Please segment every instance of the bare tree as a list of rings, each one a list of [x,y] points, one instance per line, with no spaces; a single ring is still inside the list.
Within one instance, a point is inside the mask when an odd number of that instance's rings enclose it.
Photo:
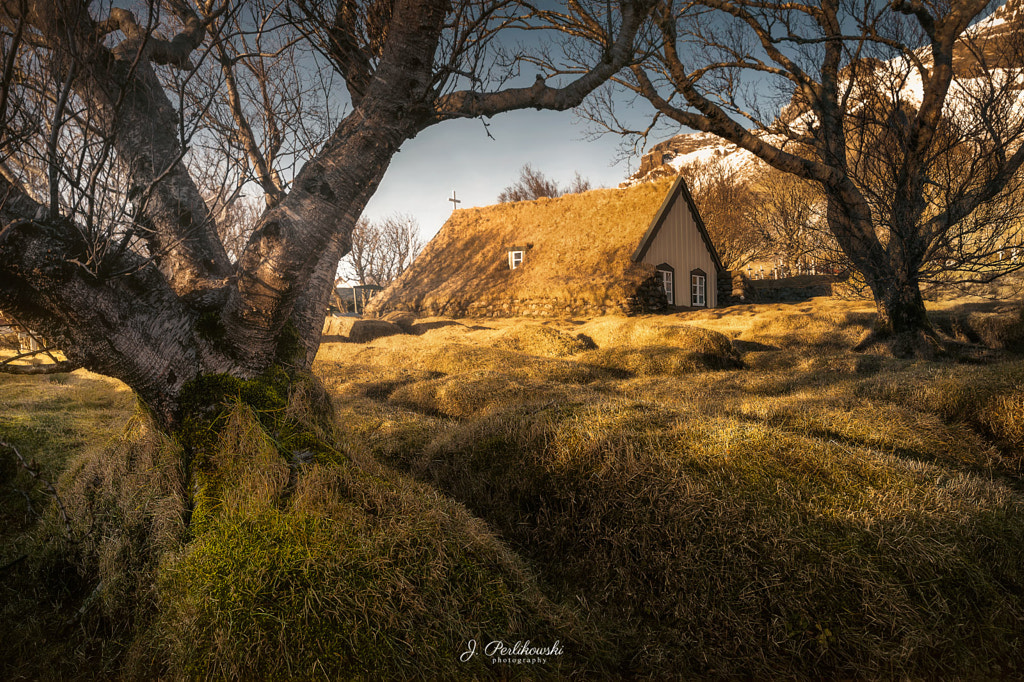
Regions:
[[[371,285],[385,287],[401,274],[412,262],[424,246],[416,220],[406,215],[396,214],[376,222],[361,217],[351,234],[351,250],[341,263],[348,276],[362,286]]]
[[[849,269],[849,262],[838,247],[825,221],[825,199],[815,185],[794,175],[766,167],[759,174],[754,192],[757,205],[756,226],[762,237],[765,252],[782,263],[786,270],[840,273]]]
[[[536,170],[529,164],[525,164],[520,170],[518,179],[512,184],[502,190],[498,196],[498,202],[503,203],[533,200],[546,197],[550,198],[559,197],[562,193],[556,182],[547,178],[542,172]]]
[[[594,188],[589,178],[584,177],[576,170],[572,181],[564,190],[563,194],[576,194],[585,192]]]
[[[228,204],[249,182],[259,187],[267,207],[275,207],[290,190],[289,181],[324,142],[338,122],[331,91],[338,82],[327,58],[309,47],[300,28],[285,17],[291,6],[282,0],[249,0],[226,6],[223,12],[207,12],[204,16],[215,39],[210,42],[210,56],[175,82],[183,94],[184,110],[191,112],[198,132],[194,146],[202,145],[217,158],[213,168],[223,171],[229,193],[223,203]],[[191,166],[194,175],[204,173],[211,165],[208,157]]]
[[[191,130],[191,151],[186,157],[190,172],[212,212],[220,236],[232,262],[240,257],[265,207],[276,207],[290,189],[289,182],[304,161],[314,155],[337,124],[336,105],[331,93],[336,78],[328,60],[307,45],[300,30],[281,15],[289,8],[282,0],[248,0],[202,15],[210,26],[209,54],[191,70],[170,72],[170,85],[176,93],[185,128]]]
[[[590,190],[592,186],[589,180],[585,178],[577,171],[572,182],[564,189],[560,187],[556,181],[549,179],[541,172],[534,169],[530,164],[526,164],[520,169],[519,176],[515,182],[502,190],[498,196],[498,202],[503,203],[534,200],[541,198],[553,198],[568,194],[574,194]]]
[[[825,199],[826,224],[846,257],[865,279],[874,296],[880,319],[879,337],[908,333],[908,350],[932,346],[934,337],[918,286],[936,267],[961,269],[979,280],[991,279],[1021,266],[995,258],[994,247],[1019,240],[1010,227],[1024,154],[1024,109],[1019,104],[1023,30],[1012,24],[968,28],[992,5],[988,0],[856,2],[751,0],[660,0],[655,11],[657,28],[639,54],[643,58],[619,84],[647,99],[656,110],[655,121],[668,121],[716,134],[748,150],[774,168],[815,183]],[[652,130],[629,130],[609,112],[590,112],[617,131],[644,135]]]
[[[218,234],[217,221],[188,167],[194,134],[185,124],[203,119],[182,94],[191,73],[207,60],[252,65],[251,52],[235,51],[222,41],[233,29],[225,24],[237,8],[256,5],[228,2],[213,11],[179,0],[111,6],[76,0],[5,0],[0,18],[4,40],[0,192],[0,306],[59,346],[71,362],[120,379],[132,387],[165,427],[172,428],[181,421],[182,388],[204,374],[223,373],[248,379],[278,364],[292,370],[308,368],[316,352],[338,261],[349,250],[351,230],[402,143],[427,128],[450,119],[489,116],[525,107],[564,110],[578,105],[587,95],[633,59],[635,36],[647,18],[649,0],[572,3],[567,14],[605,36],[597,46],[581,45],[593,68],[549,84],[542,76],[525,88],[487,79],[501,36],[513,26],[566,28],[521,3],[498,0],[396,0],[392,2],[294,2],[266,15],[266,21],[296,31],[294,40],[324,56],[347,89],[352,110],[335,124],[320,149],[303,162],[278,202],[270,201],[236,262],[232,262]],[[275,142],[269,122],[264,129],[264,157]],[[257,182],[275,183],[250,157]],[[99,200],[109,202],[108,211],[92,210]]]

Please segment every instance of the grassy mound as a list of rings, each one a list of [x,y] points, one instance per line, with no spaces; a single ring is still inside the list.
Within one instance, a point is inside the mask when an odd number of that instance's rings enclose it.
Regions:
[[[453,377],[445,377],[404,385],[390,394],[389,402],[427,414],[434,414],[457,418],[463,418],[499,412],[507,408],[508,404],[530,404],[538,402],[552,403],[570,400],[575,393],[572,386],[553,385],[533,379],[527,376],[488,371]]]
[[[550,327],[532,324],[524,324],[505,331],[495,342],[495,347],[521,352],[527,354],[554,357],[562,357],[576,354],[596,347],[593,341],[582,334],[572,334]]]
[[[672,346],[700,353],[715,354],[733,354],[728,337],[719,332],[702,327],[678,322],[678,318],[660,317],[627,318],[623,317],[603,317],[594,319],[579,327],[579,331],[592,339],[599,348],[613,347]]]
[[[709,369],[734,369],[743,366],[740,357],[728,337],[719,332],[685,324],[667,324],[657,318],[611,318],[594,320],[581,328],[599,347],[581,356],[580,361],[637,376],[678,376]]]
[[[136,612],[126,595],[138,586],[137,574],[115,570],[128,556],[137,555],[131,539],[148,525],[135,506],[125,509],[125,526],[100,535],[98,522],[112,510],[105,497],[78,498],[63,485],[69,465],[82,471],[99,485],[115,476],[88,464],[109,441],[115,450],[121,448],[118,436],[135,407],[135,398],[121,383],[80,370],[73,373],[41,377],[0,375],[0,439],[16,448],[39,478],[35,478],[19,464],[12,452],[0,450],[0,638],[5,655],[0,656],[0,679],[72,678],[88,670],[93,677],[113,677],[127,642],[125,635]],[[60,489],[67,520],[47,487],[40,478]],[[107,581],[86,581],[80,575],[88,571],[96,576],[101,571],[110,571]],[[153,448],[145,447],[139,462],[151,462],[161,455]],[[121,618],[115,623],[95,616],[107,610],[119,610]],[[133,505],[150,493],[142,491],[140,497],[125,496]]]
[[[727,352],[715,352],[709,353],[669,346],[658,346],[652,345],[635,347],[612,347],[599,349],[586,354],[582,359],[594,365],[636,376],[679,376],[710,369],[730,369],[739,367],[743,364],[731,349]]]
[[[428,337],[408,340],[408,345],[402,344],[390,345],[382,342],[350,353],[337,351],[326,354],[329,359],[322,360],[324,367],[347,367],[351,362],[369,369],[381,376],[410,376],[410,371],[421,377],[432,378],[469,372],[491,372],[519,378],[574,384],[585,384],[610,376],[609,372],[595,366],[565,359],[533,356],[513,351],[461,342],[450,342],[444,337],[436,342]],[[332,372],[324,371],[326,383],[330,384],[338,379],[347,380],[352,376],[348,373],[338,376]]]
[[[1015,352],[1024,352],[1024,308],[1014,307],[1006,303],[987,302],[955,305],[947,309],[932,313],[931,319],[936,329],[957,340],[983,344],[987,347]]]
[[[966,423],[990,437],[1000,449],[996,466],[998,470],[1018,477],[1024,474],[1024,363],[1006,363],[993,366],[954,367],[939,365],[921,368],[914,381],[894,380],[890,373],[879,374],[857,388],[860,395],[876,397],[887,402],[914,406],[918,409],[935,414],[948,421]]]
[[[458,660],[470,642],[530,640],[547,646],[559,641],[573,656],[555,657],[530,669],[552,675],[593,665],[581,652],[588,640],[570,612],[546,599],[525,564],[460,504],[362,456],[357,465],[323,433],[308,436],[318,419],[303,419],[319,398],[307,383],[295,383],[287,401],[275,394],[273,385],[213,378],[201,390],[250,397],[257,406],[229,401],[224,410],[182,432],[202,444],[205,450],[191,462],[194,486],[188,486],[179,443],[160,434],[142,412],[130,417],[124,431],[104,445],[86,449],[69,462],[57,488],[63,504],[49,507],[45,522],[20,542],[28,558],[18,563],[13,585],[44,585],[57,610],[20,628],[0,627],[15,656],[3,662],[4,677],[36,677],[48,671],[71,678],[83,675],[151,677],[313,678],[506,677],[517,669],[492,664],[482,653],[465,662]],[[5,624],[37,613],[26,598],[3,603]]]
[[[695,320],[695,323],[734,333],[737,339],[765,347],[801,355],[819,357],[826,354],[850,350],[872,329],[877,314],[868,306],[824,299],[795,305],[775,304],[760,306],[743,306],[722,311],[709,311],[703,315],[718,317],[710,326],[706,320]]]
[[[536,562],[564,599],[585,601],[606,632],[623,643],[623,672],[646,675],[674,669],[713,675],[883,675],[895,670],[931,676],[953,670],[985,673],[1022,662],[1016,648],[1024,606],[1024,506],[1019,495],[1003,485],[865,449],[803,437],[775,428],[725,418],[712,420],[653,409],[650,404],[611,401],[528,412],[518,410],[463,423],[431,441],[418,457],[399,449],[389,457],[466,504]],[[686,647],[649,649],[657,641],[686,641]],[[648,656],[629,661],[628,652],[646,648]]]

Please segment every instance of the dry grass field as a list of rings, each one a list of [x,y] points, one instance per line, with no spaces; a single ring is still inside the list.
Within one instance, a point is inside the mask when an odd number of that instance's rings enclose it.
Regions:
[[[937,305],[933,319],[959,350],[939,361],[909,360],[850,350],[868,333],[874,314],[865,304],[817,298],[809,303],[750,306],[655,317],[547,321],[414,319],[331,327],[315,366],[332,402],[336,428],[281,457],[285,411],[333,409],[313,391],[285,402],[229,409],[190,528],[179,527],[182,492],[164,474],[177,446],[153,433],[116,382],[78,372],[60,379],[0,377],[0,439],[14,444],[59,486],[73,526],[69,532],[51,505],[38,523],[29,509],[47,510],[46,492],[3,454],[0,641],[5,642],[4,677],[62,676],[281,677],[631,677],[854,678],[1017,677],[1024,673],[1024,328],[1018,308],[960,300]],[[561,643],[565,653],[542,664],[517,666],[457,660],[469,639]]]

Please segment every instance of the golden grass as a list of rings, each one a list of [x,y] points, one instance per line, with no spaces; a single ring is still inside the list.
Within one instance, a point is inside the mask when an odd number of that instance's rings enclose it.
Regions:
[[[559,330],[553,327],[539,324],[522,324],[505,331],[496,340],[493,345],[498,348],[506,349],[528,354],[552,357],[562,357],[576,354],[596,347],[594,341],[584,334],[579,333],[575,334]]]
[[[327,678],[487,677],[492,674],[483,656],[464,664],[456,658],[470,639],[490,641],[511,632],[529,632],[536,640],[582,641],[570,614],[545,598],[521,560],[460,505],[425,486],[365,460],[359,467],[344,461],[306,463],[287,494],[288,469],[273,447],[257,446],[257,457],[247,456],[231,443],[266,441],[258,421],[242,409],[233,414],[218,451],[218,470],[228,483],[218,496],[220,502],[193,541],[162,560],[158,580],[160,611],[154,631],[172,676],[191,678]],[[555,675],[564,660],[539,668]]]
[[[307,459],[282,450],[283,437],[246,406],[232,407],[200,477],[191,527],[185,532],[176,445],[154,433],[142,416],[128,422],[131,395],[97,379],[10,379],[0,430],[57,472],[80,537],[74,548],[65,541],[51,506],[44,527],[22,521],[5,556],[32,554],[5,582],[4,612],[0,633],[13,653],[0,672],[17,675],[275,678],[696,677],[907,678],[1020,676],[1024,660],[1024,496],[1020,480],[1024,437],[1024,360],[1010,353],[979,355],[987,364],[911,361],[849,350],[871,329],[871,310],[856,302],[817,300],[805,304],[749,306],[657,317],[549,321],[402,319],[402,334],[322,345],[316,369],[333,397],[337,433],[316,432],[331,447]],[[563,641],[568,655],[548,666],[518,668],[456,662],[467,639]],[[331,412],[310,392],[290,401],[288,418],[314,428],[303,416]],[[937,311],[948,320],[969,320],[980,312],[949,302]],[[40,580],[57,609],[45,617],[30,589]],[[20,496],[3,488],[6,519],[25,511]],[[985,309],[993,328],[1013,330],[1013,314]],[[108,447],[85,448],[85,434],[101,434]],[[61,636],[69,618],[77,634]]]
[[[546,598],[526,565],[460,504],[365,457],[348,457],[353,444],[334,438],[337,447],[325,454],[281,453],[283,432],[269,432],[260,415],[246,404],[229,405],[214,446],[196,465],[193,489],[185,490],[180,445],[156,431],[144,413],[131,415],[111,382],[105,382],[102,406],[92,403],[92,391],[79,392],[82,403],[74,412],[83,429],[94,429],[105,405],[115,403],[118,422],[98,444],[75,443],[66,462],[53,461],[54,470],[64,469],[58,488],[72,525],[68,530],[52,505],[43,523],[27,528],[20,549],[29,556],[17,564],[16,580],[6,583],[1,631],[8,654],[0,664],[3,677],[224,677],[244,679],[313,678],[504,677],[482,655],[465,665],[457,660],[471,638],[485,642],[524,632],[539,642],[583,643],[594,635],[567,610]],[[285,417],[300,421],[318,401],[302,382],[294,388]],[[22,395],[19,402],[44,417],[47,391],[37,376],[30,378],[37,396]],[[532,668],[549,674],[593,665],[577,655]],[[33,440],[16,429],[9,434],[29,456],[36,453]],[[47,432],[38,453],[58,442]],[[13,590],[35,584],[37,589],[22,597]],[[5,513],[16,506],[5,498]]]
[[[68,678],[89,669],[96,675],[115,674],[93,653],[101,645],[115,651],[121,643],[109,633],[83,632],[83,637],[72,641],[65,635],[65,621],[73,616],[81,604],[77,591],[92,592],[78,578],[77,563],[82,554],[67,552],[66,527],[46,488],[19,466],[11,452],[0,452],[0,566],[10,568],[0,571],[0,636],[5,654],[0,659],[0,677],[15,679],[45,675]],[[15,446],[41,477],[54,485],[69,478],[68,469],[81,467],[78,463],[119,437],[137,404],[134,395],[120,382],[80,370],[71,373],[41,376],[0,375],[0,440]],[[83,535],[83,525],[98,509],[83,514],[66,501],[79,545],[96,539]],[[91,602],[98,607],[122,599],[124,582],[114,581]],[[114,541],[105,552],[91,555],[95,565],[109,566],[117,560]],[[38,515],[43,515],[55,532],[41,540]]]
[[[874,315],[863,303],[817,299],[807,304],[748,306],[668,316],[547,322],[538,336],[535,323],[500,321],[450,323],[418,336],[383,339],[363,347],[323,347],[320,360],[353,443],[466,504],[533,563],[557,596],[618,644],[614,671],[629,675],[856,677],[987,675],[1024,669],[1019,643],[1024,635],[1024,502],[1020,490],[1023,361],[1009,355],[986,366],[908,361],[850,351],[870,330]],[[564,339],[584,335],[598,347],[548,361],[543,342],[502,342],[520,337]],[[694,354],[704,354],[711,362],[692,362]]]

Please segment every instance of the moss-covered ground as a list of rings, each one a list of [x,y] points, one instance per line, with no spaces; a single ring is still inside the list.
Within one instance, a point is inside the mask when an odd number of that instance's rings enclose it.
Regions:
[[[66,524],[39,483],[0,452],[3,465],[0,640],[4,643],[2,677],[429,678],[583,677],[1012,678],[1024,674],[1024,365],[1020,315],[1008,307],[944,305],[934,311],[937,326],[960,344],[949,357],[929,362],[851,351],[874,321],[869,307],[820,298],[805,304],[749,306],[657,317],[574,320],[417,320],[382,338],[324,344],[315,367],[331,403],[313,383],[247,396],[258,387],[215,386],[222,409],[193,424],[189,439],[204,443],[190,479],[183,474],[181,444],[156,432],[117,383],[80,372],[57,379],[0,377],[0,439],[15,445],[58,488],[71,522]],[[558,641],[564,653],[535,664],[494,663],[482,654],[460,662],[469,642],[528,640],[543,647]]]

